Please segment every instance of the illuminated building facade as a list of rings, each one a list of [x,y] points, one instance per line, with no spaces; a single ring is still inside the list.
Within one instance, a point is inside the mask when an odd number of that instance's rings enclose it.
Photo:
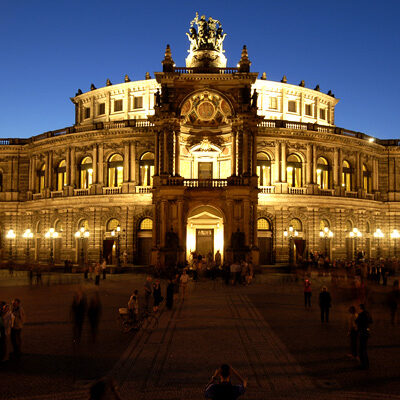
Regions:
[[[191,48],[184,67],[176,67],[168,45],[162,63],[162,72],[155,73],[155,80],[146,73],[146,79],[113,84],[108,79],[105,87],[77,93],[71,100],[75,106],[75,124],[67,128],[44,133],[27,139],[0,139],[0,238],[2,259],[31,260],[60,262],[67,259],[80,263],[106,258],[109,263],[149,264],[182,262],[195,250],[204,256],[218,250],[228,262],[237,257],[251,257],[255,263],[288,262],[291,252],[295,258],[307,251],[325,251],[336,258],[352,258],[357,249],[364,249],[368,256],[394,256],[400,244],[394,230],[400,228],[400,140],[382,140],[335,126],[335,108],[338,101],[332,93],[306,88],[303,81],[298,85],[267,80],[265,73],[257,80],[258,73],[250,72],[250,63],[245,46],[236,67],[229,69],[222,46],[225,35],[218,20],[195,17],[188,34]],[[26,229],[31,229],[32,237],[22,236]],[[16,237],[6,235],[12,228]],[[380,229],[384,236],[373,235]]]

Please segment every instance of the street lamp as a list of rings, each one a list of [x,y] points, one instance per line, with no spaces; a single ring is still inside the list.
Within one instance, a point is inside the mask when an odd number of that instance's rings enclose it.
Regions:
[[[26,258],[28,264],[30,260],[30,239],[34,238],[33,237],[33,234],[30,228],[26,229],[22,235],[23,238],[26,239]]]
[[[327,246],[328,240],[332,238],[334,235],[332,231],[327,227],[325,227],[319,232],[320,237],[324,239],[324,253],[326,257],[327,255]]]
[[[117,266],[120,267],[120,230],[120,225],[117,225],[116,229],[111,232],[111,236],[116,237],[117,241],[116,246],[116,250]]]
[[[396,239],[398,239],[400,238],[400,234],[398,230],[396,229],[395,228],[391,234],[391,238],[394,239],[394,257],[397,257],[397,244]]]
[[[75,237],[78,239],[81,239],[81,266],[85,265],[84,264],[84,239],[85,239],[89,238],[90,234],[88,230],[87,230],[83,227],[82,227],[75,233]]]
[[[381,256],[380,239],[384,237],[384,233],[382,232],[380,228],[377,228],[375,232],[373,234],[374,237],[377,241],[377,257],[379,260]]]
[[[293,238],[298,236],[298,234],[297,230],[294,229],[292,225],[290,225],[288,229],[283,232],[285,239],[289,239],[289,243],[288,241],[289,247],[289,263],[291,267],[293,264],[293,242]]]
[[[354,229],[349,233],[349,237],[353,239],[354,241],[354,248],[355,260],[357,260],[357,239],[362,237],[362,233],[356,228],[352,228]]]
[[[50,239],[50,264],[54,264],[54,239],[58,238],[59,234],[54,228],[50,228],[45,234],[45,238],[48,239]]]
[[[9,239],[9,260],[11,264],[12,256],[12,241],[16,238],[16,234],[13,229],[9,229],[9,230],[6,235],[6,238]]]

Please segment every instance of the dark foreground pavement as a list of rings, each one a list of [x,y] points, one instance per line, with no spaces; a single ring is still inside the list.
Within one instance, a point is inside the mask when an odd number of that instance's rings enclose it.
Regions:
[[[18,286],[0,287],[0,298],[9,299],[17,295],[22,298],[29,320],[24,333],[24,356],[20,362],[2,366],[0,378],[1,398],[60,399],[83,399],[87,397],[87,386],[92,380],[105,375],[112,376],[119,385],[123,399],[202,399],[204,386],[216,368],[223,362],[230,363],[249,379],[249,387],[244,399],[400,399],[400,365],[399,327],[390,328],[388,315],[381,304],[384,297],[380,287],[376,296],[372,296],[374,323],[370,346],[371,370],[358,371],[354,362],[345,356],[348,351],[345,325],[346,309],[352,300],[348,290],[341,287],[331,289],[334,300],[331,322],[327,325],[320,325],[318,308],[314,305],[312,311],[304,311],[302,300],[302,284],[279,274],[262,274],[251,287],[226,287],[220,282],[191,283],[188,299],[177,302],[173,310],[163,312],[157,326],[142,331],[134,336],[120,333],[116,318],[117,308],[124,304],[134,288],[142,288],[144,276],[111,277],[100,285],[103,315],[98,344],[91,345],[86,331],[79,354],[73,356],[71,341],[71,327],[68,321],[68,311],[74,287],[68,284],[37,288]],[[313,303],[317,298],[316,288],[327,282],[327,278],[313,278]],[[92,284],[85,288],[89,294],[94,289]]]

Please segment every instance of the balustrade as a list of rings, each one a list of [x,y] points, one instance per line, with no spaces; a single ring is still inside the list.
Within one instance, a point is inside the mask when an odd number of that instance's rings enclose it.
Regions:
[[[259,189],[260,189],[260,193],[265,194],[274,194],[275,192],[275,186],[260,186]]]
[[[74,196],[85,196],[89,195],[89,190],[88,188],[86,189],[74,189]]]
[[[358,196],[358,193],[356,192],[350,191],[346,191],[345,194],[346,197],[355,198],[359,197]]]
[[[291,194],[299,195],[303,195],[307,194],[307,188],[303,187],[289,187],[288,189],[288,193]]]
[[[52,191],[51,194],[51,198],[53,198],[62,197],[63,195],[63,191]]]
[[[102,193],[108,195],[116,194],[120,194],[121,192],[121,187],[103,187],[102,189]]]
[[[153,187],[149,186],[136,186],[135,188],[135,192],[141,194],[150,194],[152,191]]]
[[[334,194],[334,189],[323,189],[319,188],[319,194],[323,196],[333,196]]]

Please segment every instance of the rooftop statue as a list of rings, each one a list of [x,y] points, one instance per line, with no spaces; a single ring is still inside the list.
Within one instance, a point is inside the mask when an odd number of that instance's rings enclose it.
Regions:
[[[223,42],[225,38],[226,34],[224,34],[222,29],[222,25],[219,20],[214,19],[210,17],[207,21],[204,15],[200,17],[196,11],[196,17],[191,21],[190,26],[189,33],[186,33],[189,39],[190,43],[190,48],[189,52],[193,52],[199,50],[213,50],[222,53],[224,52],[223,47]],[[194,26],[195,25],[197,26],[197,31]]]

